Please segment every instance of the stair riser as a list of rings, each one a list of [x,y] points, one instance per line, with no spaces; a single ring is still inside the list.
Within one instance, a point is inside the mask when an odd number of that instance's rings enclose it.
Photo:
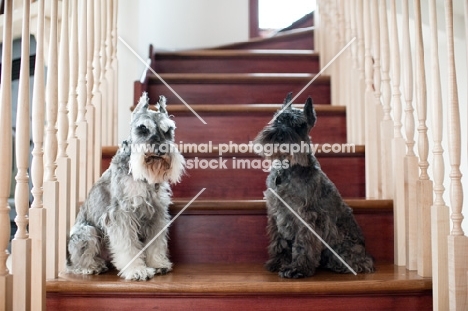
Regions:
[[[158,73],[249,73],[253,72],[266,73],[316,73],[320,71],[319,66],[318,57],[314,56],[290,57],[282,56],[265,58],[255,57],[249,57],[237,58],[231,57],[219,58],[200,58],[178,57],[170,57],[162,55],[155,55],[155,65],[153,69]]]
[[[268,103],[280,103],[288,93],[298,94],[307,84],[311,80],[302,80],[297,82],[272,83],[267,81],[263,83],[177,83],[173,83],[166,81],[179,95],[188,104],[204,103],[208,102],[212,104],[245,104]],[[304,103],[309,95],[313,98],[315,104],[322,104],[326,105],[330,104],[330,82],[325,82],[315,81],[294,101],[297,103]],[[160,94],[168,97],[168,104],[182,104],[181,100],[169,89],[163,84],[149,84],[146,90],[150,98],[159,98]]]
[[[331,310],[335,311],[360,310],[372,310],[376,311],[393,310],[411,310],[426,311],[433,310],[431,290],[422,293],[412,294],[406,294],[402,293],[389,295],[338,295],[333,296],[312,294],[308,295],[300,295],[289,293],[282,295],[252,295],[248,293],[241,295],[213,295],[207,294],[203,296],[174,294],[137,294],[133,293],[103,294],[97,296],[79,293],[61,294],[47,293],[47,311],[59,311],[66,310],[70,311],[87,310],[92,306],[94,310],[108,310],[111,305],[113,311],[134,310],[137,305],[139,310],[190,310],[195,311],[200,310],[204,311],[233,310],[252,310],[265,311],[269,310],[296,311],[310,311],[312,305],[314,310]]]
[[[267,221],[266,212],[259,214],[240,214],[237,210],[229,214],[221,214],[229,211],[216,211],[191,214],[190,207],[175,220],[170,229],[170,250],[171,258],[175,264],[180,263],[263,263],[268,259],[267,248],[269,241],[266,231]],[[369,212],[355,213],[355,217],[361,228],[366,239],[366,248],[378,262],[391,262],[393,258],[393,212],[387,212]]]
[[[208,125],[203,124],[194,114],[178,112],[172,113],[169,106],[168,111],[175,116],[174,120],[177,126],[176,135],[176,142],[193,143],[206,143],[210,140],[213,144],[228,143],[231,141],[237,143],[247,143],[253,140],[262,129],[273,118],[273,113],[267,112],[253,112],[241,113],[243,112],[221,113],[197,112]],[[311,133],[313,143],[346,143],[346,117],[345,113],[328,114],[322,114],[318,113],[318,119],[317,125],[312,129]],[[218,129],[216,132],[212,129]]]
[[[230,155],[224,157],[202,156],[198,157],[198,165],[192,156],[186,156],[186,161],[191,162],[192,168],[186,170],[186,175],[182,177],[182,182],[172,187],[174,198],[191,198],[197,194],[202,188],[206,188],[202,196],[206,199],[263,199],[263,193],[266,189],[266,178],[269,172],[264,172],[263,169],[246,169],[241,166],[239,162],[247,160],[249,165],[257,167],[268,164],[259,157],[234,157]],[[323,156],[316,154],[322,168],[327,175],[335,184],[343,197],[365,197],[365,165],[363,155],[359,154],[348,157],[337,157]],[[102,161],[102,171],[105,171],[109,166],[112,157],[104,157]],[[205,168],[206,165],[210,165],[210,160],[212,167],[217,166],[217,169]],[[227,168],[221,168],[223,163]],[[335,163],[340,162],[340,167]]]
[[[206,199],[210,198],[217,199],[262,199],[266,187],[265,182],[268,173],[260,169],[252,169],[254,165],[260,166],[267,163],[260,158],[246,157],[238,157],[235,159],[229,156],[221,158],[225,161],[226,168],[220,169],[203,169],[211,160],[213,166],[221,165],[221,159],[217,158],[198,158],[199,162],[198,168],[196,168],[195,159],[187,158],[188,162],[190,159],[193,168],[187,170],[187,175],[183,177],[181,183],[173,187],[174,198],[187,198],[192,197],[198,193],[201,188],[206,188],[205,192],[202,196]],[[354,157],[344,157],[340,158],[332,157],[327,157],[319,158],[320,163],[324,171],[335,184],[341,193],[343,197],[365,197],[365,184],[364,157],[360,156]],[[251,169],[241,169],[239,162],[247,160]],[[257,159],[257,163],[252,161]],[[338,161],[341,165],[336,165]],[[235,163],[236,168],[233,168]]]

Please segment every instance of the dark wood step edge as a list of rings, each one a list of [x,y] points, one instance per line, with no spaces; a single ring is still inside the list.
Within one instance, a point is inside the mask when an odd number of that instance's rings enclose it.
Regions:
[[[315,76],[315,74],[303,73],[166,73],[155,75],[151,72],[147,72],[148,83],[156,84],[157,83],[162,83],[160,79],[163,79],[166,83],[179,84],[187,83],[194,84],[251,84],[274,83],[302,83],[311,81]],[[326,75],[321,75],[313,82],[316,84],[330,83],[330,77]]]
[[[299,294],[317,295],[390,294],[404,294],[430,292],[432,288],[432,278],[423,278],[418,276],[416,271],[409,271],[404,267],[398,267],[391,264],[382,264],[377,266],[377,270],[374,274],[344,275],[325,272],[320,276],[297,280],[291,280],[281,279],[275,275],[267,272],[261,265],[235,265],[196,265],[175,266],[175,271],[165,276],[157,276],[148,282],[129,282],[121,279],[111,272],[103,275],[93,276],[80,276],[63,274],[57,279],[47,281],[46,287],[47,293],[79,293],[83,295],[100,295],[106,293],[118,293],[122,295],[128,294],[136,298],[138,294],[144,294],[156,296],[163,294],[233,295],[258,294],[284,295]],[[221,277],[225,275],[225,280]]]
[[[208,213],[215,211],[245,212],[265,214],[266,212],[266,204],[265,200],[205,200],[201,199],[193,202],[186,209],[187,212]],[[353,209],[354,213],[373,213],[377,212],[384,213],[388,213],[393,212],[393,200],[354,198],[344,198],[345,202]],[[190,200],[189,198],[186,199],[176,198],[170,207],[171,213],[176,213],[183,209],[188,204]]]
[[[271,104],[266,103],[264,104],[225,104],[221,105],[217,104],[191,104],[190,107],[197,112],[222,114],[239,113],[269,113],[273,114],[282,107],[282,104],[271,103]],[[322,104],[313,105],[318,115],[342,115],[346,114],[346,106],[332,105]],[[188,107],[182,104],[178,104],[170,105],[169,103],[168,108],[169,113],[192,113]],[[303,104],[293,104],[292,107],[299,109],[303,109]],[[155,105],[151,105],[148,107],[152,110],[157,110]],[[129,110],[133,111],[136,106],[132,106]]]
[[[254,49],[240,50],[236,49],[230,50],[194,50],[170,52],[164,51],[156,52],[153,56],[156,62],[165,59],[190,59],[194,58],[198,59],[217,58],[244,58],[255,59],[262,58],[260,59],[268,58],[281,57],[282,60],[290,58],[294,59],[301,58],[306,58],[308,59],[313,58],[318,59],[319,53],[312,50],[298,50],[276,49]]]

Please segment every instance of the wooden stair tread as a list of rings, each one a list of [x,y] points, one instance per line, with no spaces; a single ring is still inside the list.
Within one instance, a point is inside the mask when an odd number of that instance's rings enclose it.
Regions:
[[[282,107],[282,104],[272,103],[264,103],[260,104],[226,104],[222,105],[216,104],[190,104],[190,107],[197,112],[218,113],[241,113],[264,112],[273,114]],[[317,113],[326,114],[346,114],[346,106],[317,104],[313,106]],[[179,104],[169,105],[167,109],[169,113],[176,113],[183,112],[192,113],[190,109],[185,105]],[[292,104],[292,107],[299,109],[303,108],[304,104]],[[149,108],[152,110],[157,110],[155,105],[150,104]],[[131,106],[129,110],[133,111],[136,106]]]
[[[196,84],[213,83],[215,84],[220,83],[226,84],[227,83],[247,83],[251,84],[260,83],[284,83],[288,82],[297,83],[307,83],[315,77],[315,74],[303,73],[164,73],[157,76],[152,73],[148,73],[149,82],[156,83],[160,81],[159,76],[168,83],[178,84],[179,83],[198,83]],[[313,83],[330,83],[330,77],[325,75],[320,75]]]
[[[245,50],[227,49],[225,50],[198,50],[176,51],[156,51],[153,57],[156,59],[163,58],[212,58],[216,57],[223,58],[241,57],[256,58],[266,58],[280,56],[283,58],[312,57],[318,58],[319,54],[312,50],[297,50],[275,49],[247,49]]]
[[[192,202],[185,212],[198,212],[221,211],[225,210],[234,211],[256,211],[262,213],[266,213],[266,204],[265,200],[197,200]],[[345,202],[353,209],[354,213],[383,212],[389,212],[393,211],[393,200],[356,198],[344,198]],[[191,199],[176,198],[170,207],[171,213],[176,213],[185,207]]]
[[[351,274],[339,274],[319,269],[314,277],[296,280],[283,279],[265,270],[262,264],[255,263],[253,264],[176,264],[172,273],[162,276],[157,276],[147,282],[132,282],[126,281],[117,276],[115,270],[101,275],[84,275],[60,274],[59,278],[47,281],[46,288],[48,293],[86,293],[93,294],[114,293],[134,295],[140,293],[157,295],[162,294],[221,294],[225,295],[236,294],[272,294],[287,295],[291,294],[330,295],[336,295],[398,293],[411,293],[431,291],[432,287],[432,279],[419,277],[416,271],[410,271],[392,264],[377,264],[375,274],[359,274],[355,276]]]
[[[315,26],[310,26],[312,27],[307,27],[289,30],[277,33],[275,36],[264,38],[260,37],[252,38],[249,40],[241,42],[227,44],[212,48],[213,49],[226,49],[235,48],[241,45],[248,45],[254,43],[272,42],[279,41],[283,40],[287,38],[290,39],[298,37],[301,37],[309,35],[313,38],[314,30]]]
[[[261,112],[274,114],[278,110],[282,108],[282,104],[275,104],[227,104],[223,105],[213,104],[193,104],[189,105],[197,112],[230,113],[234,112],[239,113],[245,112],[246,113]],[[346,106],[330,105],[322,105],[314,105],[316,112],[322,114],[346,114]],[[179,104],[168,105],[168,110],[170,113],[183,112],[188,112],[192,113],[187,106]],[[293,104],[292,107],[302,109],[304,105],[302,104]],[[155,109],[155,105],[151,105],[150,108]],[[130,108],[133,110],[134,106]]]

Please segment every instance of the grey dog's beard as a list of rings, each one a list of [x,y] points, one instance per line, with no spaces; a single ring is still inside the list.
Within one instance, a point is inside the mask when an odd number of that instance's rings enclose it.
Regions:
[[[131,153],[129,164],[130,172],[135,180],[146,181],[151,184],[166,182],[175,183],[179,182],[184,170],[185,161],[183,157],[179,152],[172,153],[159,156],[154,154],[136,153]]]

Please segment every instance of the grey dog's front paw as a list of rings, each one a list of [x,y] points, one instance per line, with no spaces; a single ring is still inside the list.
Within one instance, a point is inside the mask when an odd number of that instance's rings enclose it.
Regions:
[[[164,275],[172,271],[172,268],[156,268],[155,271],[156,271],[155,274],[158,275]]]
[[[142,281],[150,279],[155,276],[156,270],[156,269],[150,267],[144,266],[138,266],[134,267],[129,267],[120,273],[121,277],[126,279],[127,280],[131,280]]]

